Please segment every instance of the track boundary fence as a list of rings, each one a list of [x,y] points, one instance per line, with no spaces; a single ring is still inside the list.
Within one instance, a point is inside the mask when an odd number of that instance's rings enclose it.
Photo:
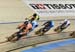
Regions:
[[[25,22],[23,21],[12,21],[10,22],[0,22],[0,24],[9,24],[20,23]],[[65,19],[55,19],[57,20],[52,20],[55,21],[61,21]],[[48,21],[46,20],[39,20],[39,22]],[[75,20],[75,19],[67,19],[70,20]]]

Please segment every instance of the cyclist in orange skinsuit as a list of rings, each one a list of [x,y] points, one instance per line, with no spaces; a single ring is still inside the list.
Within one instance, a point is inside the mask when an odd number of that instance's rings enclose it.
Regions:
[[[26,36],[28,32],[32,29],[32,24],[30,22],[26,21],[22,24],[20,26],[19,24],[19,28],[18,26],[19,30],[20,31],[16,32],[16,37],[15,37],[10,40],[9,39],[8,37],[9,42],[10,41],[16,41],[20,39],[21,37]],[[14,35],[14,34],[13,33],[13,35]]]

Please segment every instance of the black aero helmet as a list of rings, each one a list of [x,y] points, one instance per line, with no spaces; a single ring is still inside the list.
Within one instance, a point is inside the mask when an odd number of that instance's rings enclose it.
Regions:
[[[35,13],[32,15],[35,17],[38,15]]]
[[[26,25],[30,22],[27,21],[25,21],[24,24]]]
[[[52,22],[52,20],[49,20],[49,22]]]
[[[50,23],[53,21],[51,20],[46,21],[49,23]]]

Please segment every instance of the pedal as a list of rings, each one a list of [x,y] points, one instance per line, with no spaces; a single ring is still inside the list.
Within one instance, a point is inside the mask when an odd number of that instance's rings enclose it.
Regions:
[[[36,30],[35,34],[39,34],[38,30],[37,32]]]

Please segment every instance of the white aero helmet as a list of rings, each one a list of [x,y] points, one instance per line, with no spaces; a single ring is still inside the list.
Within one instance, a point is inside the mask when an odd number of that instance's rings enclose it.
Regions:
[[[68,21],[68,19],[63,20],[66,21]]]

